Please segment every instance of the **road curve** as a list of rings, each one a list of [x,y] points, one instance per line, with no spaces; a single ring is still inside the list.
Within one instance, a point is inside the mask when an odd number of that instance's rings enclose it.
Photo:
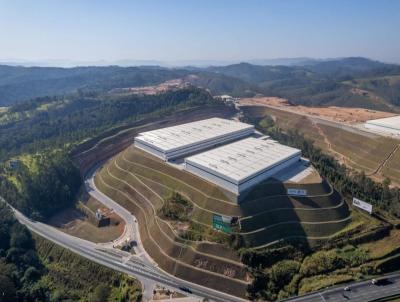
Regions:
[[[161,270],[146,252],[141,243],[135,217],[128,211],[99,191],[94,184],[93,178],[99,165],[88,173],[85,178],[85,187],[92,196],[112,209],[126,221],[126,229],[118,241],[129,239],[136,240],[138,244],[135,248],[136,255],[113,248],[111,244],[98,244],[69,235],[55,228],[43,223],[31,220],[18,211],[12,208],[18,221],[33,232],[81,256],[110,268],[135,277],[142,283],[145,299],[151,299],[151,290],[155,283],[188,295],[179,288],[183,286],[189,288],[192,292],[191,296],[201,299],[206,298],[211,301],[224,302],[230,301],[235,302],[242,302],[246,300],[180,279]],[[344,301],[365,302],[392,295],[400,294],[400,274],[393,274],[388,276],[389,284],[382,286],[371,285],[370,281],[366,281],[350,284],[351,291],[343,291],[343,285],[336,287],[285,300],[292,302],[339,302]]]
[[[325,301],[334,302],[350,301],[361,302],[372,301],[376,299],[396,294],[400,294],[400,274],[388,275],[388,277],[391,283],[384,286],[379,286],[373,285],[368,281],[357,282],[349,285],[352,289],[350,292],[344,292],[343,288],[344,285],[328,289],[315,292],[305,295],[288,299],[284,301],[299,302],[327,302]],[[142,249],[142,261],[153,264],[154,266],[154,262],[148,254],[143,250],[140,237],[134,222],[137,220],[126,209],[122,207],[98,190],[94,184],[93,180],[95,173],[99,167],[98,166],[90,171],[85,179],[85,185],[91,195],[109,207],[114,209],[118,214],[133,225],[133,232],[138,243],[138,247]],[[245,301],[242,299],[227,295],[228,296],[226,301]],[[218,301],[220,300],[209,297],[206,297],[211,300]],[[193,289],[194,284],[187,286],[192,289]],[[174,279],[180,280],[175,277],[170,276]],[[210,289],[206,290],[215,291]]]
[[[388,281],[383,285],[373,285],[370,280],[342,285],[301,296],[288,299],[283,301],[292,302],[342,302],[346,301],[357,302],[367,302],[386,297],[400,294],[400,274],[398,273],[397,273],[379,277],[378,280],[384,277]],[[344,291],[344,287],[349,287],[350,291]]]
[[[118,242],[130,238],[138,243],[135,249],[135,255],[113,248],[116,242],[108,244],[100,243],[94,243],[65,233],[49,225],[29,219],[17,210],[11,207],[17,220],[33,232],[81,256],[110,268],[127,274],[136,278],[142,283],[145,299],[151,299],[152,289],[155,284],[166,287],[186,295],[192,296],[201,300],[206,297],[209,301],[224,302],[242,302],[247,300],[234,296],[180,279],[160,269],[157,265],[146,252],[141,244],[140,235],[136,226],[137,222],[136,218],[127,210],[99,191],[95,186],[93,180],[95,173],[99,166],[92,168],[85,177],[85,186],[89,194],[108,207],[113,209],[126,223],[126,228],[123,235],[117,239]],[[182,286],[190,289],[192,293],[190,294],[181,290]]]

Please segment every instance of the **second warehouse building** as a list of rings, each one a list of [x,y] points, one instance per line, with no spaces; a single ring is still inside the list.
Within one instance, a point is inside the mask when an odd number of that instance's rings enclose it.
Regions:
[[[254,138],[247,138],[218,148],[189,157],[185,159],[185,166],[186,170],[200,177],[212,182],[225,189],[237,195],[266,179],[272,176],[283,169],[299,161],[301,156],[301,151],[297,149],[280,144],[272,140],[265,140]]]
[[[270,139],[263,139],[252,137],[255,133],[254,126],[239,122],[218,118],[213,118],[196,122],[140,133],[135,139],[135,146],[167,162],[172,160],[184,158],[184,167],[187,171],[215,184],[228,191],[238,196],[246,190],[299,161],[301,157],[301,151],[297,149],[280,144]]]

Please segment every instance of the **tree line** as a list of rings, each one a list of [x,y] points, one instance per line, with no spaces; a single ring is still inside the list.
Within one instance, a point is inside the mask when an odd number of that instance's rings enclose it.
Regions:
[[[140,96],[131,94],[119,96],[93,93],[82,96],[59,97],[53,98],[41,98],[21,104],[17,104],[4,114],[19,114],[16,119],[0,125],[0,159],[4,161],[0,166],[0,195],[16,208],[32,218],[42,220],[47,218],[56,212],[72,204],[82,182],[78,169],[74,165],[68,154],[79,143],[100,133],[105,130],[149,116],[161,116],[170,111],[203,105],[211,105],[215,102],[208,92],[192,87],[184,89],[178,90],[156,95]],[[17,165],[13,168],[5,160],[13,156],[17,161]],[[18,159],[21,154],[26,154],[21,157],[30,157],[29,163]]]
[[[79,301],[96,302],[105,301],[141,301],[140,286],[135,279],[101,266],[65,250],[46,240],[38,237],[33,238],[29,231],[15,220],[9,207],[0,201],[0,302],[26,302],[41,301],[46,302]]]
[[[65,151],[55,151],[51,152],[32,155],[29,160],[29,165],[19,160],[14,168],[3,163],[0,172],[0,189],[1,195],[6,201],[26,215],[36,220],[43,220],[49,217],[59,210],[67,207],[74,203],[77,192],[78,192],[82,182],[79,170],[73,163]]]
[[[345,197],[349,199],[356,197],[372,204],[377,208],[385,211],[399,218],[400,216],[400,188],[390,188],[390,180],[386,179],[382,182],[377,182],[366,176],[364,172],[355,171],[340,163],[330,155],[324,154],[322,150],[314,145],[312,140],[307,139],[296,130],[289,130],[285,132],[281,131],[275,124],[271,117],[268,116],[264,118],[252,120],[259,130],[269,135],[274,139],[284,144],[301,149],[304,157],[308,158],[321,175],[330,183]]]
[[[12,106],[6,111],[0,114],[0,160],[4,160],[13,155],[24,153],[35,153],[46,148],[70,148],[75,144],[99,134],[107,129],[138,120],[147,115],[161,116],[168,112],[180,109],[211,104],[215,102],[208,92],[192,87],[155,95],[136,95],[132,94],[120,95],[105,93],[82,93],[74,95],[58,97],[43,97]]]

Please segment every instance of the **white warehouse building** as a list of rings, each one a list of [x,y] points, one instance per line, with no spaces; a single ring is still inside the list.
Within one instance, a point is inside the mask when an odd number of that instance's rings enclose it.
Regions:
[[[190,172],[223,188],[237,195],[239,195],[246,190],[277,173],[283,169],[292,165],[301,160],[301,151],[297,149],[280,144],[270,139],[266,140],[250,137],[245,139],[226,145],[192,156],[185,159],[185,169]]]
[[[364,127],[375,132],[379,132],[380,133],[389,135],[400,136],[400,116],[398,115],[396,116],[372,120],[367,121],[364,125]]]
[[[198,121],[141,133],[135,138],[134,143],[135,146],[160,158],[167,161],[186,156],[221,144],[230,142],[251,135],[255,132],[254,126],[240,122],[219,118],[212,118],[204,120]]]

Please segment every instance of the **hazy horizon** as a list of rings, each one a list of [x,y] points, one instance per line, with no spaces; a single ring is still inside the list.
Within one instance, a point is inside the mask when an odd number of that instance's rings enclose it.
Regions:
[[[39,61],[23,60],[14,59],[6,60],[0,59],[0,65],[18,66],[27,67],[54,67],[67,68],[91,66],[93,67],[116,66],[124,67],[147,66],[156,66],[169,68],[190,67],[197,67],[201,68],[213,66],[225,66],[234,64],[245,63],[256,65],[285,65],[289,66],[296,65],[302,65],[302,63],[322,62],[327,61],[344,59],[350,57],[324,58],[294,57],[290,58],[275,58],[232,60],[183,60],[169,61],[147,60],[124,59],[113,61],[102,60],[92,61],[76,61],[64,59],[43,60]],[[364,57],[362,58],[378,61],[383,63],[400,65],[400,63],[394,62],[387,62]]]
[[[45,64],[59,62],[86,63],[127,61],[172,62],[199,62],[203,61],[234,62],[296,58],[323,58],[364,57],[389,63],[400,63],[400,1],[380,1],[342,0],[333,2],[313,1],[302,2],[266,1],[257,0],[244,2],[238,1],[161,1],[153,0],[144,2],[123,0],[111,2],[97,1],[81,1],[55,2],[50,0],[28,1],[0,1],[0,34],[3,45],[0,49],[0,62],[41,62]]]

